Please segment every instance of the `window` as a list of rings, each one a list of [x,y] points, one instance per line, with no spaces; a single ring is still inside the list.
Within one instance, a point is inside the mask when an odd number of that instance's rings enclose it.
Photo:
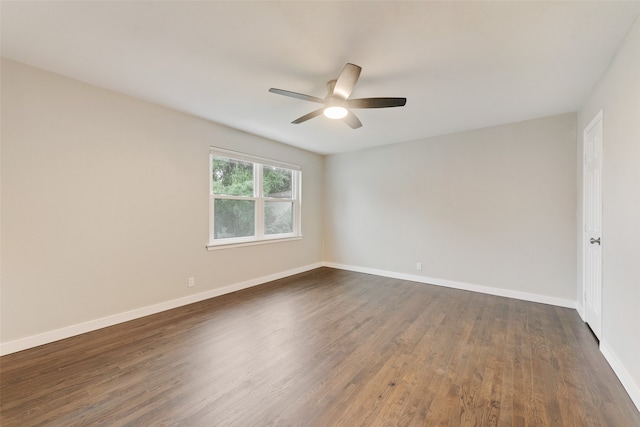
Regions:
[[[225,246],[263,243],[281,239],[301,238],[300,218],[301,214],[300,196],[301,172],[298,166],[276,161],[260,158],[217,148],[210,149],[210,235],[208,249],[214,249]]]

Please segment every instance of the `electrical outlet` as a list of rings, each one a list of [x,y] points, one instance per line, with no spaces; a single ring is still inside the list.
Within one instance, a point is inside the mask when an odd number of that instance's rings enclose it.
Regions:
[[[188,280],[188,287],[194,287],[195,285],[195,277],[189,277]]]
[[[417,270],[422,270],[422,264],[421,262],[417,262],[416,267]]]

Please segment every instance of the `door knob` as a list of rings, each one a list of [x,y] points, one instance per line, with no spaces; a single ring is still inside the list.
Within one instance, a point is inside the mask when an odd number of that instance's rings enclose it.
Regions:
[[[590,241],[591,244],[593,244],[597,243],[599,246],[601,243],[600,237],[596,239],[595,238],[591,238]]]

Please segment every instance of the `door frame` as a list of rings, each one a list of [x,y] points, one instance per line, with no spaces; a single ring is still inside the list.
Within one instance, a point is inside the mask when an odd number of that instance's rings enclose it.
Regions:
[[[602,130],[601,140],[600,163],[600,170],[602,178],[602,158],[604,150],[604,146],[603,109],[600,109],[596,115],[592,118],[587,126],[583,129],[582,142],[582,197],[580,233],[580,245],[582,265],[582,294],[580,299],[582,311],[581,316],[583,320],[587,324],[587,288],[586,273],[587,269],[586,238],[586,192],[588,191],[586,180],[586,148],[587,140],[586,136],[591,129],[600,122]],[[602,341],[602,319],[604,314],[602,311],[603,282],[602,273],[602,256],[600,260],[601,266],[600,271],[601,277],[600,284],[601,288],[600,293],[600,325],[597,325],[600,332],[599,340]],[[599,208],[601,213],[603,206],[603,195],[602,182],[601,180],[600,197],[600,204]],[[601,240],[602,238],[603,231],[601,228]]]

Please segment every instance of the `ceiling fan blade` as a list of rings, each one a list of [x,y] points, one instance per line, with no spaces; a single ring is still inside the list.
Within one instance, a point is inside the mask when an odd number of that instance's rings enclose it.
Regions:
[[[383,108],[404,106],[406,103],[406,98],[397,98],[381,97],[379,98],[367,98],[355,99],[347,100],[347,104],[349,108]]]
[[[324,103],[324,99],[319,98],[312,96],[295,92],[274,88],[269,88],[269,92],[282,95],[299,99],[314,102],[320,103]]]
[[[347,63],[336,81],[333,91],[333,95],[343,99],[347,99],[351,94],[355,87],[361,72],[362,68],[354,64]]]
[[[298,124],[306,121],[318,116],[322,114],[325,108],[321,108],[319,109],[311,112],[303,116],[302,116],[295,120],[290,123],[294,124]]]
[[[361,128],[362,124],[356,115],[354,114],[350,111],[349,110],[347,114],[343,119],[343,121],[353,129]]]

